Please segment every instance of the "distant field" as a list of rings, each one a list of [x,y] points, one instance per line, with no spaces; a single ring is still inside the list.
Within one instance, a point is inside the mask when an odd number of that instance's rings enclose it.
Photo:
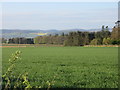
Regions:
[[[53,83],[51,86],[51,88],[58,87],[64,87],[69,88],[67,87],[76,88],[117,88],[118,86],[118,52],[117,47],[33,47],[17,48],[19,47],[11,48],[5,48],[4,46],[3,51],[2,59],[3,63],[3,73],[5,72],[9,65],[8,62],[8,60],[11,54],[18,50],[22,51],[22,60],[18,63],[16,68],[15,75],[17,76],[21,73],[25,72],[26,70],[29,74],[29,79],[30,83],[32,86],[36,86],[47,87],[47,82]]]

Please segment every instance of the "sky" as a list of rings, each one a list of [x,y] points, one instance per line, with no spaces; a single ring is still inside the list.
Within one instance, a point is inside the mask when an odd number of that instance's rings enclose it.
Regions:
[[[118,3],[116,2],[5,2],[3,3],[2,4],[2,27],[0,27],[0,28],[7,29],[29,29],[35,30],[33,29],[42,30],[48,30],[55,29],[59,30],[74,29],[90,29],[101,28],[102,25],[108,26],[111,28],[113,27],[118,18]]]

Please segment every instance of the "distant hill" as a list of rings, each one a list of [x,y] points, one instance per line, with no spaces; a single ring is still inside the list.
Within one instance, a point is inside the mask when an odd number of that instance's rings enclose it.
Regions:
[[[83,29],[76,29],[62,30],[27,30],[13,29],[0,29],[2,30],[2,34],[1,32],[0,37],[2,36],[4,38],[9,38],[20,37],[33,38],[37,36],[49,35],[49,34],[53,35],[58,34],[62,34],[64,32],[66,34],[67,34],[72,31],[85,31],[94,32],[102,30],[100,29],[87,29],[89,30]]]
[[[17,30],[19,29],[15,30],[7,29],[3,29],[2,31],[2,35],[0,35],[1,36],[4,38],[8,38],[19,37],[34,38],[34,37],[39,36],[50,34],[58,33],[58,31],[56,30],[45,30],[47,31],[41,30]]]

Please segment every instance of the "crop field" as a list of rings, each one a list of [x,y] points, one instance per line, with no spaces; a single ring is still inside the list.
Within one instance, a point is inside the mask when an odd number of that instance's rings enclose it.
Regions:
[[[56,87],[65,88],[117,88],[118,86],[118,47],[46,47],[42,46],[44,47],[17,47],[11,48],[3,47],[2,50],[2,58],[3,72],[4,74],[9,66],[9,65],[8,61],[12,53],[13,53],[17,50],[18,50],[22,51],[21,58],[21,60],[20,61],[16,63],[16,67],[14,73],[15,76],[18,77],[20,73],[21,74],[25,72],[28,72],[28,78],[31,85],[32,86],[40,86],[43,88],[47,88],[48,86],[48,82],[51,87],[49,88],[58,88]]]

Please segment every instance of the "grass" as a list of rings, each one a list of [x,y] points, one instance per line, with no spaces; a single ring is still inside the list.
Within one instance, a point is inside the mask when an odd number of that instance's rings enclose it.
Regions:
[[[116,47],[27,47],[25,48],[3,48],[2,62],[3,64],[3,73],[6,71],[9,65],[8,62],[8,60],[11,54],[18,50],[22,51],[22,59],[17,65],[15,72],[16,77],[21,73],[25,72],[26,70],[29,74],[29,79],[31,86],[40,86],[43,88],[48,87],[48,81],[51,85],[51,88],[61,87],[64,88],[109,88],[117,88],[118,86],[118,48]]]

